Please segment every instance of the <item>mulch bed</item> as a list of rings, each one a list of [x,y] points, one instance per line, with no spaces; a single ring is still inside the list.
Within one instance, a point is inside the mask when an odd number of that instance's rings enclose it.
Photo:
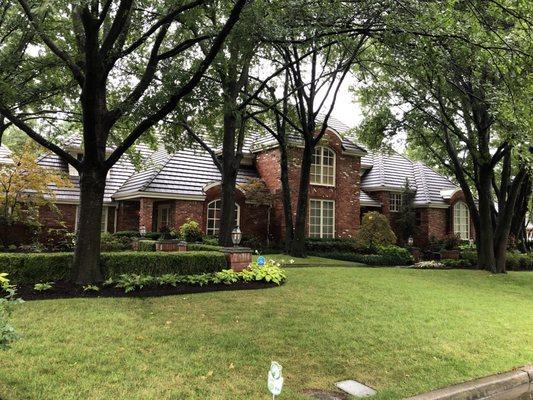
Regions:
[[[112,286],[101,286],[99,291],[84,290],[83,287],[79,286],[67,281],[56,281],[51,289],[39,292],[34,289],[34,285],[17,285],[17,297],[21,298],[26,301],[67,298],[90,298],[113,297],[155,297],[221,291],[248,290],[255,290],[276,287],[276,284],[264,282],[239,282],[228,285],[224,284],[208,284],[203,286],[186,284],[180,284],[176,286],[166,285],[152,285],[127,293],[121,288],[116,288]]]

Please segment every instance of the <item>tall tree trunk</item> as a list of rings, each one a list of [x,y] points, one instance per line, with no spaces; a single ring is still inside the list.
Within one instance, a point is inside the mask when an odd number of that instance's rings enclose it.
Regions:
[[[493,200],[491,195],[492,191],[491,182],[491,176],[489,171],[487,170],[480,169],[479,187],[479,231],[476,233],[478,238],[477,243],[478,265],[479,268],[494,272],[497,272],[494,247],[494,230],[491,207]]]
[[[305,231],[307,218],[308,204],[308,195],[310,179],[310,172],[312,161],[312,157],[314,149],[314,145],[308,142],[305,145],[302,156],[300,179],[296,215],[296,219],[294,233],[294,238],[291,247],[290,255],[296,257],[305,257],[306,253],[305,240],[306,236]]]
[[[235,195],[236,179],[240,160],[236,160],[235,149],[235,136],[238,128],[236,114],[233,112],[235,100],[232,98],[227,101],[226,112],[224,116],[224,131],[222,155],[222,170],[221,193],[221,208],[219,232],[219,245],[224,246],[232,246],[231,233],[235,224]]]
[[[221,188],[221,208],[219,232],[219,245],[227,247],[233,245],[231,234],[235,224],[235,192],[237,172],[235,168],[224,166]]]
[[[533,187],[532,184],[531,176],[527,175],[525,178],[520,191],[518,195],[515,210],[511,224],[510,234],[514,236],[517,242],[518,249],[524,253],[528,251],[528,246],[525,227],[526,225],[526,218],[528,211],[528,207]]]
[[[287,147],[284,140],[280,145],[280,173],[282,192],[282,198],[285,226],[285,244],[284,248],[286,253],[290,252],[294,236],[294,229],[291,198],[291,190],[289,180]]]
[[[80,205],[77,224],[77,242],[75,250],[72,269],[73,279],[75,283],[82,285],[93,283],[101,282],[103,278],[99,263],[101,239],[101,220],[103,204],[103,199],[105,187],[106,171],[99,170],[94,167],[88,167],[80,172]]]

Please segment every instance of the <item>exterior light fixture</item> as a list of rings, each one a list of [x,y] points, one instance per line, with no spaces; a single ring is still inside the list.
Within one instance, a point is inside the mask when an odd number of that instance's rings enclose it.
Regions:
[[[242,239],[242,233],[238,225],[233,230],[231,234],[232,241],[235,247],[239,245]]]
[[[145,226],[143,225],[139,227],[139,232],[141,237],[144,237],[145,236],[147,231]]]
[[[414,240],[412,236],[411,235],[408,239],[408,246],[411,247],[413,246],[414,242]]]

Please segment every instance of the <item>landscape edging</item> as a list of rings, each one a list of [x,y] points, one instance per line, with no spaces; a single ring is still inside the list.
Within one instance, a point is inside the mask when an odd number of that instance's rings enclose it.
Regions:
[[[432,391],[411,397],[405,400],[474,400],[478,399],[509,400],[533,400],[533,365],[527,365],[505,373],[496,374]]]

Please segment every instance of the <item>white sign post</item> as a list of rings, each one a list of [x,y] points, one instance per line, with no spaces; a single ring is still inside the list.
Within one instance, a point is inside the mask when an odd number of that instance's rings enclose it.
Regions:
[[[275,396],[279,396],[282,390],[284,379],[282,376],[282,367],[278,362],[272,361],[270,369],[268,375],[268,388],[270,392],[271,392],[273,396],[273,400],[275,400]]]

